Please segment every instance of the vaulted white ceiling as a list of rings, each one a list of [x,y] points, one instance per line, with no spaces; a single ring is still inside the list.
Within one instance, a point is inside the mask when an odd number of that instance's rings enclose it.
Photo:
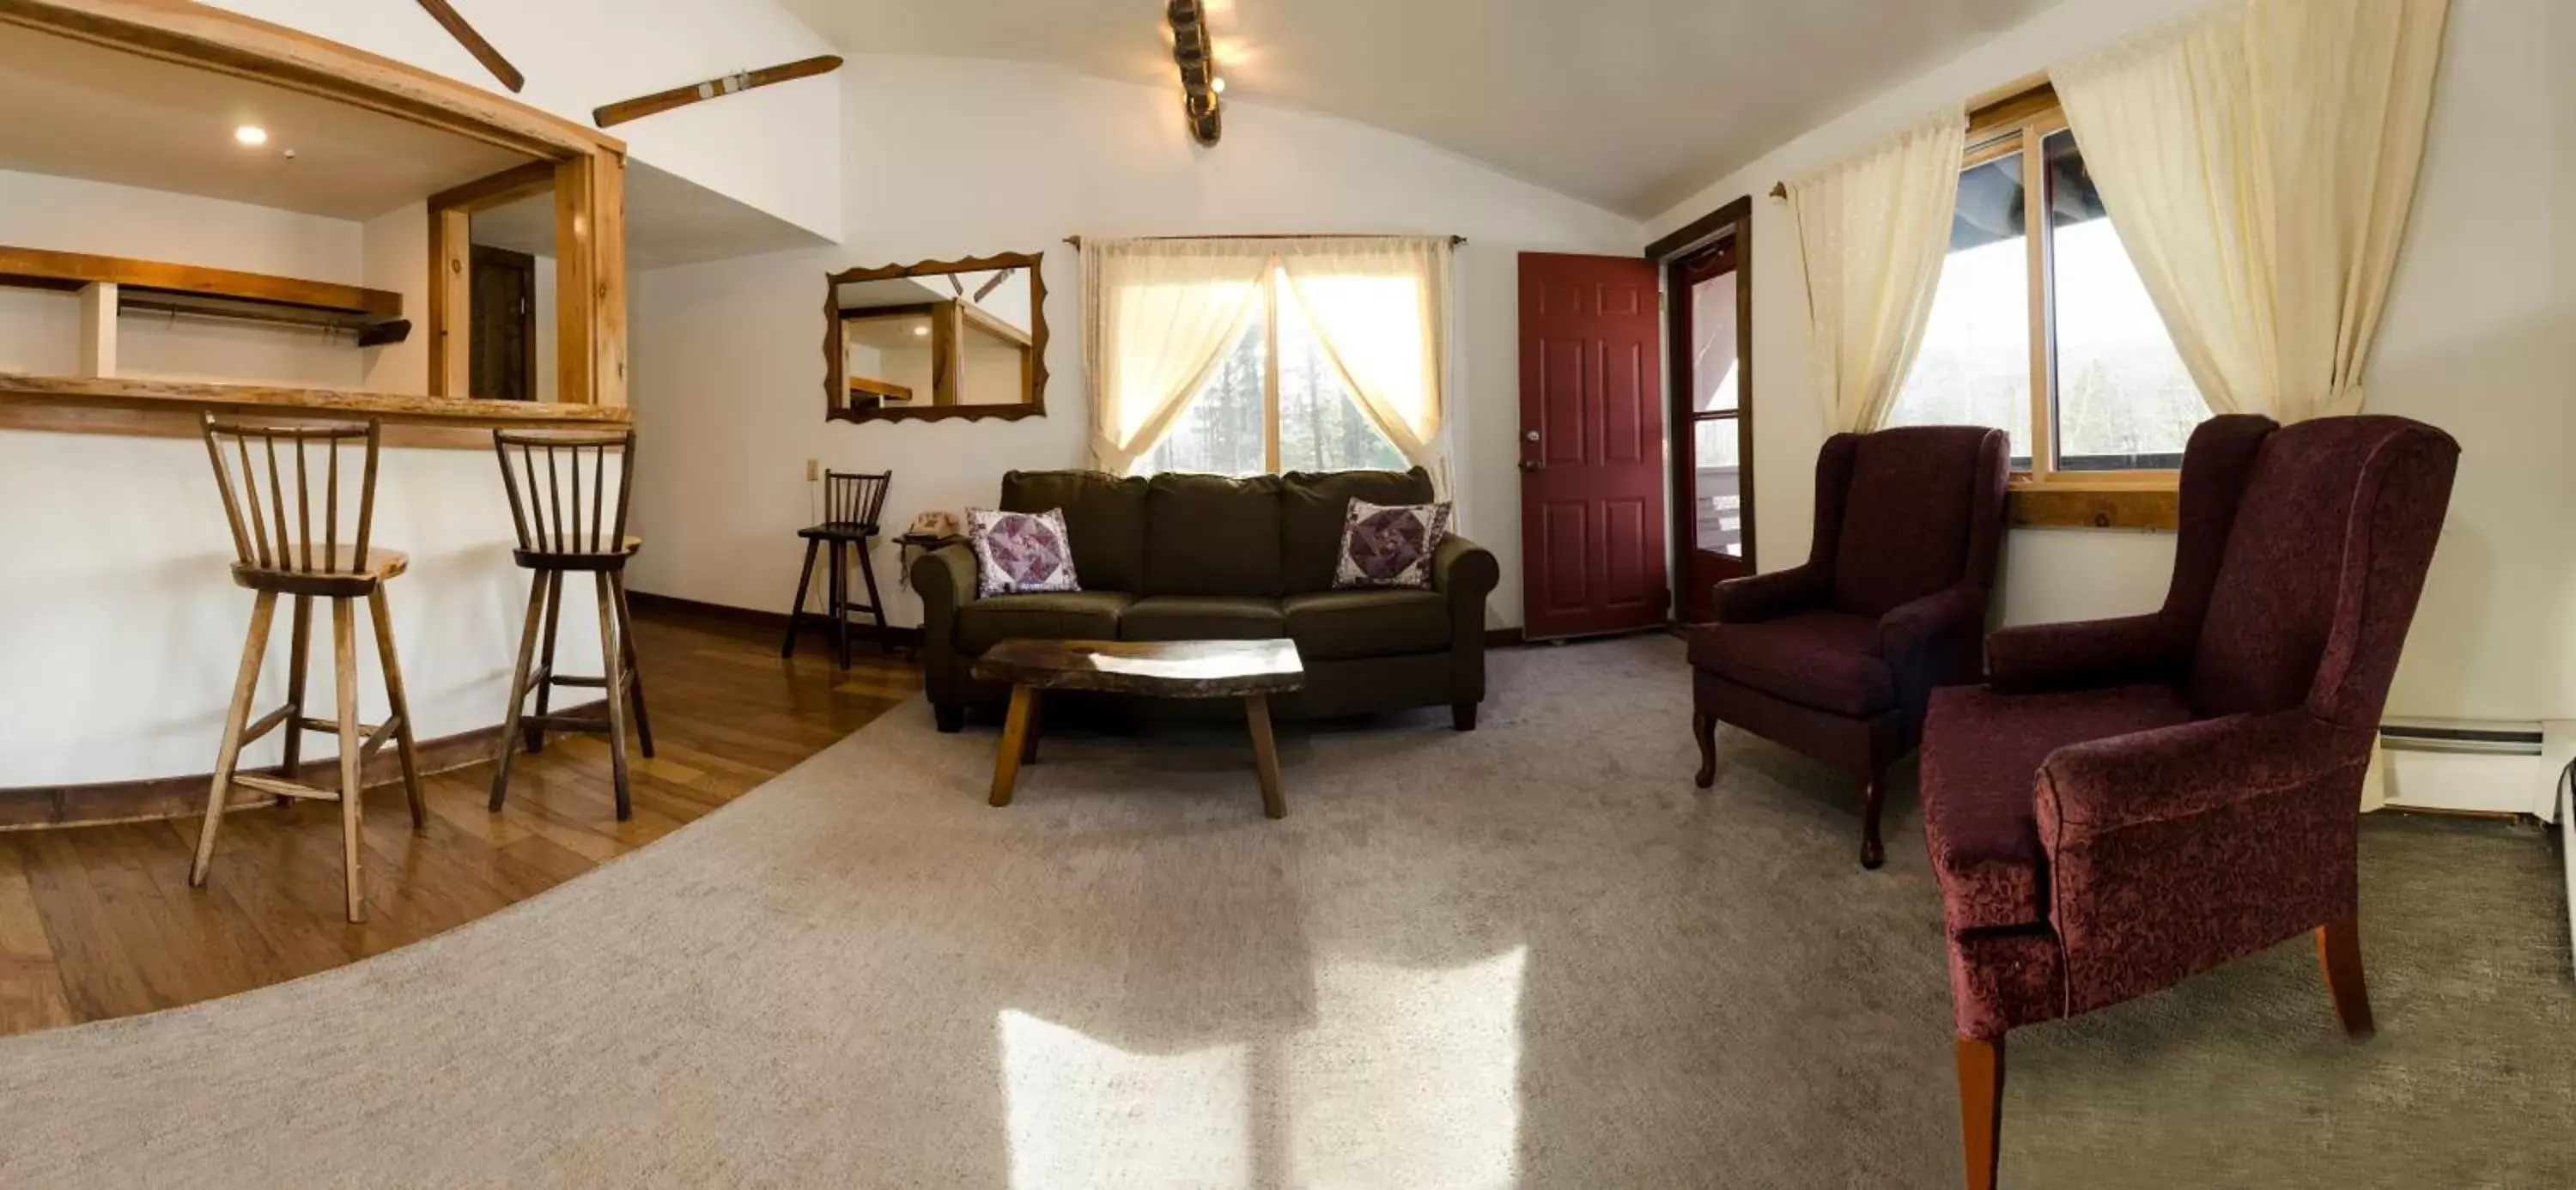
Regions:
[[[1209,0],[1227,97],[1335,114],[1420,138],[1538,184],[1638,217],[1655,215],[1760,153],[2057,2],[2052,0]],[[1162,0],[784,0],[811,25],[848,52],[929,54],[1049,62],[1101,77],[1178,88],[1162,30]]]

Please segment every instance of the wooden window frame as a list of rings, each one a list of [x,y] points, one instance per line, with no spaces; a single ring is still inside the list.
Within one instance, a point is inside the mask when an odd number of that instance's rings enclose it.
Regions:
[[[2171,529],[2178,523],[2179,470],[2063,470],[2058,466],[2056,305],[2053,240],[2049,228],[2045,144],[2048,137],[2071,128],[2052,86],[2040,81],[1972,110],[1961,172],[2020,153],[2024,199],[2024,228],[2029,274],[2031,445],[2030,466],[2011,476],[2009,505],[2012,523],[2018,526]]]

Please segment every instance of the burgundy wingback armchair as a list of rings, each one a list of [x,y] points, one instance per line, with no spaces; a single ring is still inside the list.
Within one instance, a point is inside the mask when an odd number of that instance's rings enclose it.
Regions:
[[[2005,629],[1987,641],[1990,684],[1934,691],[1923,743],[1921,778],[1926,839],[1945,906],[1968,1183],[1982,1190],[1995,1182],[2005,1031],[2116,1004],[2313,930],[2337,1015],[2355,1037],[2372,1030],[2357,936],[2356,819],[2377,725],[2444,518],[2459,448],[2447,434],[2407,419],[2373,416],[2316,419],[2284,428],[2258,416],[2223,416],[2202,424],[2184,454],[2175,572],[2162,610],[2130,618]]]
[[[1694,731],[1700,750],[1699,788],[1709,788],[1715,777],[1714,725],[1723,721],[1852,773],[1863,783],[1861,864],[1874,869],[1884,861],[1879,829],[1887,768],[1915,747],[1932,687],[1978,680],[1982,640],[2004,524],[2010,446],[2004,430],[1979,427],[1909,427],[1829,437],[1817,462],[1815,525],[1809,560],[1799,567],[1719,584],[1716,594],[1717,623],[1692,629],[1687,655],[1694,669]]]

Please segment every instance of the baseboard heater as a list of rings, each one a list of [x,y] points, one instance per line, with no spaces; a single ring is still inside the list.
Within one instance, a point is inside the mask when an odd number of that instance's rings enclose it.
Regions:
[[[2407,808],[2489,814],[2529,815],[2545,821],[2559,820],[2558,780],[2576,754],[2576,722],[2391,719],[2381,727],[2386,799],[2390,805]]]

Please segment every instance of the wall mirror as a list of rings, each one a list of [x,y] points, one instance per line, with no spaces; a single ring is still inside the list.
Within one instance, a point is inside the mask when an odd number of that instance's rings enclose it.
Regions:
[[[827,419],[851,421],[962,418],[1015,418],[1043,414],[1047,339],[1039,253],[1008,254],[844,271],[827,277]]]

